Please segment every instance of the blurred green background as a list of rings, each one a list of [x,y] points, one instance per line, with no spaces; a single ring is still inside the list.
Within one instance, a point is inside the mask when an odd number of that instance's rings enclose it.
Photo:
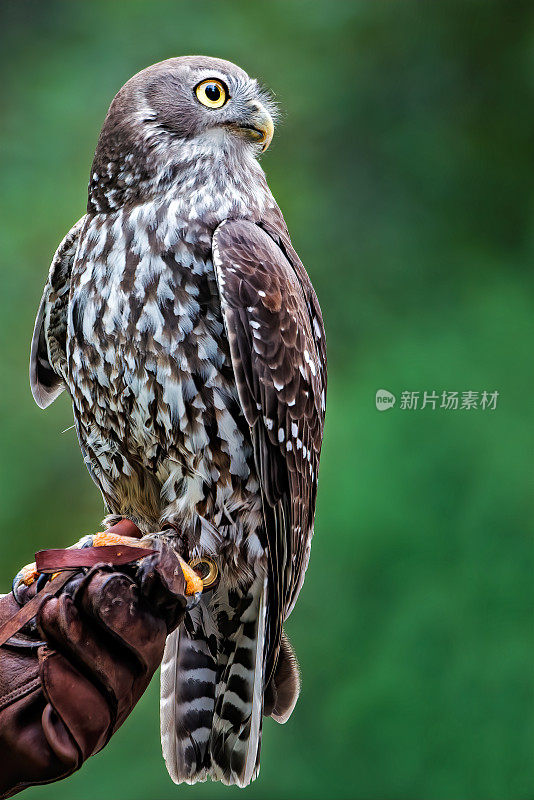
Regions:
[[[345,798],[387,800],[515,800],[534,797],[534,551],[532,534],[534,157],[534,6],[528,2],[224,2],[4,2],[0,6],[1,235],[0,354],[3,378],[0,399],[1,586],[41,547],[66,545],[97,528],[104,509],[78,452],[66,395],[43,415],[32,402],[27,380],[28,349],[35,313],[51,257],[61,237],[84,211],[88,173],[101,122],[114,93],[136,70],[168,56],[198,52],[232,59],[275,90],[285,115],[263,165],[321,301],[328,334],[330,385],[315,540],[307,580],[288,628],[301,662],[304,688],[297,709],[285,728],[266,720],[260,779],[244,793],[249,798]],[[175,787],[167,776],[160,753],[157,680],[109,747],[68,781],[26,793],[37,800],[232,798],[240,791],[213,784]],[[376,410],[374,398],[377,390],[499,390],[496,411]]]

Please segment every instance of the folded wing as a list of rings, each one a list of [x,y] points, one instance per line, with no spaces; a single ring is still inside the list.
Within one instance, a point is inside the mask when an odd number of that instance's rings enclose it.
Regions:
[[[242,408],[252,433],[262,492],[269,553],[271,595],[269,604],[271,669],[276,662],[283,622],[291,611],[301,586],[308,560],[314,521],[318,470],[324,423],[326,383],[326,357],[324,328],[318,302],[307,275],[284,231],[268,231],[248,220],[229,220],[218,226],[213,238],[213,257],[234,370]]]
[[[43,409],[50,405],[65,388],[67,314],[72,266],[85,216],[73,226],[60,244],[53,258],[36,319],[31,347],[30,364],[30,384],[33,396],[37,404]]]

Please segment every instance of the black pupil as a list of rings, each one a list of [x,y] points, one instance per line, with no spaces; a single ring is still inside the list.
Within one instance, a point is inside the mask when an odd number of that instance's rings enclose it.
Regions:
[[[206,84],[205,91],[206,97],[212,102],[216,102],[220,100],[221,94],[221,90],[217,85],[213,83]]]

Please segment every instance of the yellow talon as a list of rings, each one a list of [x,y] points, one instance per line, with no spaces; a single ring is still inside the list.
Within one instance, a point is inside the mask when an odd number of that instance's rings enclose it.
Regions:
[[[93,546],[129,545],[139,547],[145,547],[150,548],[150,543],[131,537],[122,536],[118,534],[103,531],[96,533],[93,537]],[[202,592],[204,585],[202,578],[198,575],[194,568],[178,556],[186,584],[185,591],[186,596],[192,596]],[[35,563],[24,566],[21,572],[21,581],[27,586],[31,585],[39,576]],[[206,585],[210,585],[214,579],[206,582]],[[56,573],[51,577],[53,579],[60,573]]]
[[[185,592],[186,596],[190,596],[202,592],[203,586],[203,582],[193,568],[178,555],[179,560],[184,576],[186,583],[186,588]]]
[[[38,578],[39,574],[36,568],[35,561],[22,568],[21,573],[21,581],[27,586],[32,585],[34,581]]]
[[[96,533],[93,537],[93,546],[127,545],[150,548],[150,542],[124,536],[106,531]],[[190,566],[178,555],[186,584],[186,588],[185,592],[187,596],[191,596],[203,591],[203,582],[194,569]]]
[[[124,536],[106,531],[96,533],[93,537],[93,546],[97,547],[99,546],[126,545],[140,547],[148,547],[149,545],[136,538]]]

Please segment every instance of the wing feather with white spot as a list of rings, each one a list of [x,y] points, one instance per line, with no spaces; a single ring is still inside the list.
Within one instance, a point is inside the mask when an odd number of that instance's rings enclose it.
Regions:
[[[273,635],[279,638],[282,623],[291,611],[303,581],[313,530],[319,460],[323,434],[326,385],[326,357],[324,329],[318,302],[308,277],[284,231],[265,231],[257,224],[243,220],[228,220],[218,227],[213,236],[213,256],[239,396],[246,419],[251,428],[262,489],[268,541],[274,609],[279,616]]]

